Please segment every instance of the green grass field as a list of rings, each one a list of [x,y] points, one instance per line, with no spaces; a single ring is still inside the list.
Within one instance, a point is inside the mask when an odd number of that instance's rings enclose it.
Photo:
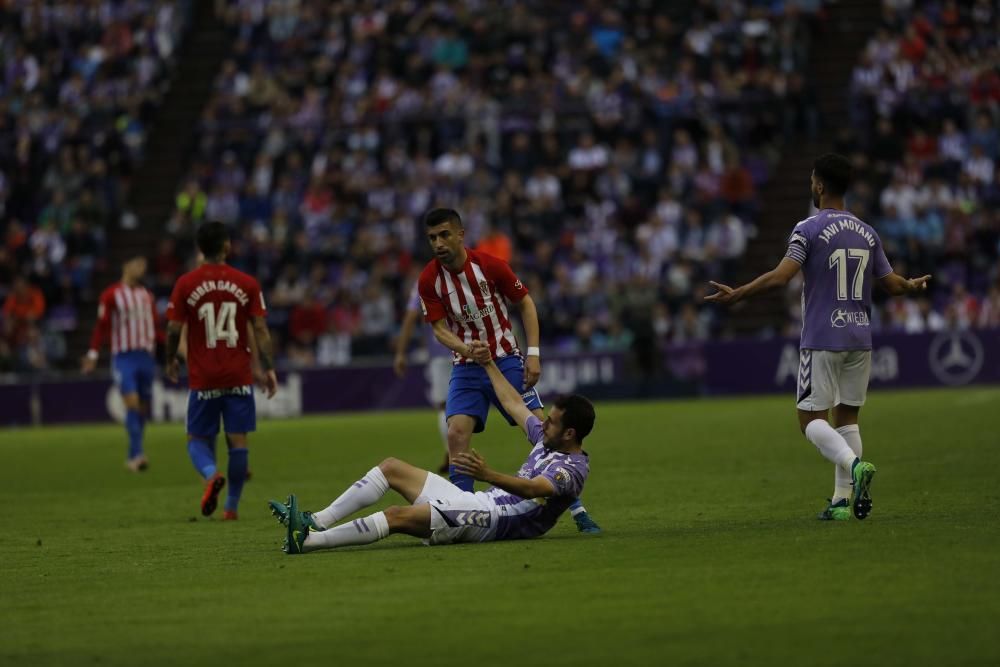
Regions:
[[[201,519],[198,508],[201,486],[187,459],[181,425],[156,426],[147,435],[151,471],[138,477],[123,470],[124,432],[119,426],[0,431],[0,664],[187,665],[399,664],[404,665],[925,665],[1000,665],[1000,441],[1000,388],[945,391],[873,393],[861,425],[867,457],[878,465],[872,518],[833,525],[812,519],[832,490],[833,470],[798,433],[790,397],[600,405],[596,432],[587,443],[593,465],[584,500],[607,532],[601,537],[578,535],[569,516],[541,540],[429,548],[404,535],[367,547],[288,558],[279,551],[283,533],[267,512],[265,500],[295,491],[305,507],[320,508],[386,455],[433,468],[441,453],[431,412],[356,415],[263,423],[251,446],[252,481],[245,488],[239,523]],[[528,449],[513,429],[501,428],[494,414],[488,431],[473,442],[495,468],[514,470]]]

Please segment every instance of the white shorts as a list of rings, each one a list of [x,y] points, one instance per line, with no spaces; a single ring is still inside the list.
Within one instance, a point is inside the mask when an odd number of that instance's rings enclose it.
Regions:
[[[483,493],[466,492],[436,474],[429,473],[421,493],[414,501],[413,505],[430,504],[432,535],[423,542],[429,545],[436,545],[466,542],[480,542],[492,540],[496,534],[497,520],[496,505]]]
[[[860,407],[865,403],[871,370],[872,352],[867,350],[834,351],[801,349],[798,378],[797,409],[809,411],[819,411],[828,410],[838,404]]]
[[[428,362],[425,369],[425,375],[430,383],[429,401],[436,407],[445,404],[447,399],[453,364],[450,357],[432,357]]]

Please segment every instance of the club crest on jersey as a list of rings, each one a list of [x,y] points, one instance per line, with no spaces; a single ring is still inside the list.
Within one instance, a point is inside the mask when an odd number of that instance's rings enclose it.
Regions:
[[[484,298],[489,298],[491,295],[489,286],[488,281],[482,280],[478,282],[478,285]]]

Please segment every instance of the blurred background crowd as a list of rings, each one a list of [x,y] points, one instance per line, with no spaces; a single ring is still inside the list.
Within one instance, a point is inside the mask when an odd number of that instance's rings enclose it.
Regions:
[[[1000,140],[997,127],[1000,111],[1000,43],[996,38],[1000,17],[996,0],[944,1],[885,0],[881,26],[866,47],[853,72],[850,91],[851,122],[836,133],[833,149],[852,157],[857,180],[847,199],[851,210],[876,228],[898,272],[910,275],[934,274],[933,288],[926,298],[892,299],[876,310],[873,323],[877,328],[915,333],[953,329],[1000,327]],[[793,316],[788,332],[796,332],[801,313],[797,292],[788,294]]]
[[[794,150],[795,138],[826,138],[854,161],[859,175],[848,206],[877,227],[899,272],[937,275],[929,298],[888,303],[874,317],[876,327],[915,331],[1000,325],[997,266],[1000,188],[997,122],[1000,97],[996,2],[885,0],[882,26],[859,58],[850,86],[850,123],[822,129],[808,69],[811,39],[823,22],[820,0],[697,0],[681,13],[671,3],[642,0],[602,3],[375,0],[219,0],[214,7],[233,43],[194,131],[190,162],[157,246],[150,249],[149,285],[163,304],[177,276],[192,265],[192,232],[202,220],[220,220],[234,229],[234,264],[263,283],[281,359],[291,367],[345,364],[362,356],[387,356],[415,277],[430,255],[420,227],[420,214],[434,206],[453,206],[464,216],[467,243],[510,262],[537,302],[548,350],[629,349],[637,339],[684,343],[728,334],[724,314],[701,303],[707,279],[733,280],[759,222],[760,199],[783,150]],[[27,370],[76,363],[67,357],[66,336],[78,326],[81,306],[93,303],[107,237],[137,224],[129,209],[129,176],[142,160],[148,125],[170,82],[176,48],[188,25],[189,1],[89,0],[82,2],[0,1],[0,297],[4,298],[0,368]],[[797,292],[791,288],[787,334],[797,335]]]
[[[66,336],[77,328],[80,304],[93,304],[100,287],[94,284],[94,273],[100,270],[108,233],[132,223],[125,214],[130,173],[142,159],[148,123],[165,92],[190,2],[174,0],[76,1],[7,0],[0,3],[0,263],[0,296],[3,300],[0,345],[0,370],[38,371],[66,361]]]

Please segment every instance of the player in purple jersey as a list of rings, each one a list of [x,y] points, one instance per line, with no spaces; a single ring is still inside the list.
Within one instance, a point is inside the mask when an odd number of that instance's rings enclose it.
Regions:
[[[488,345],[475,340],[469,347],[473,358],[484,367],[502,406],[525,432],[532,448],[516,477],[493,471],[475,450],[456,455],[456,462],[466,474],[492,485],[486,492],[466,492],[438,475],[390,457],[372,469],[323,510],[315,513],[299,512],[294,494],[286,504],[271,500],[269,505],[273,514],[286,526],[287,534],[284,550],[291,555],[323,549],[372,543],[396,532],[419,537],[431,545],[530,538],[546,533],[581,492],[589,473],[589,459],[581,444],[593,428],[595,413],[592,404],[579,394],[556,398],[544,423],[527,408],[519,391],[510,384],[493,361]],[[335,526],[354,513],[379,501],[391,489],[403,496],[410,505],[389,507],[382,511]]]
[[[706,297],[707,301],[730,305],[767,289],[784,286],[801,270],[804,277],[802,299],[803,324],[801,335],[797,403],[800,428],[808,440],[836,466],[834,495],[818,518],[825,520],[847,520],[852,512],[857,519],[867,518],[872,506],[870,487],[875,471],[874,465],[862,459],[862,443],[858,423],[860,408],[865,403],[871,367],[871,336],[870,327],[872,286],[876,282],[892,296],[924,291],[930,275],[908,280],[892,271],[876,230],[844,209],[844,198],[852,180],[852,168],[846,157],[828,153],[815,161],[811,181],[812,200],[819,213],[798,223],[789,238],[786,254],[776,268],[737,288],[713,282],[709,283],[718,291]],[[828,410],[833,409],[833,426],[828,421]]]

